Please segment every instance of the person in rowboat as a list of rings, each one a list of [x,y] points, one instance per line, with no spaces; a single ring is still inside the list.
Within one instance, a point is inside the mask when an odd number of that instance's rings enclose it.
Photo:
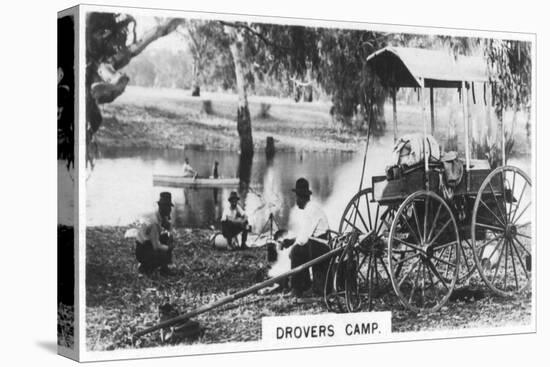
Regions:
[[[250,228],[247,217],[244,211],[238,203],[240,199],[236,191],[232,191],[228,199],[230,204],[223,212],[221,220],[221,228],[222,234],[230,244],[234,237],[241,233],[241,249],[246,249],[247,247],[246,243],[247,239],[247,235]]]
[[[215,161],[212,170],[212,178],[216,179],[219,178],[219,171],[218,166],[219,168],[219,162],[217,161]]]
[[[198,177],[197,173],[189,163],[189,160],[186,156],[184,160],[183,171],[183,177],[196,178]]]

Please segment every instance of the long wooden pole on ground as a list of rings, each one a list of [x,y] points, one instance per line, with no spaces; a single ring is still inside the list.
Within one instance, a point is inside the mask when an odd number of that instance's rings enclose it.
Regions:
[[[191,318],[209,311],[213,309],[234,301],[278,282],[309,268],[310,267],[330,258],[339,253],[345,248],[345,246],[336,248],[324,254],[285,273],[257,284],[216,301],[179,316],[159,323],[134,334],[134,339],[158,330],[168,327],[172,325],[186,322]],[[325,241],[320,241],[316,238],[309,238],[320,242],[325,243]]]

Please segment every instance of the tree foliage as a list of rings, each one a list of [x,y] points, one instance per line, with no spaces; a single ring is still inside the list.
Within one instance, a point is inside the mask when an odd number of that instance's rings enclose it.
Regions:
[[[319,46],[321,61],[318,74],[318,81],[332,98],[335,114],[338,120],[346,125],[350,125],[352,117],[357,113],[358,104],[366,114],[366,123],[375,131],[381,132],[385,130],[384,111],[383,107],[388,91],[376,77],[373,71],[367,67],[367,57],[373,52],[387,45],[389,35],[370,31],[337,29],[332,30],[326,29],[323,33]]]
[[[184,50],[154,49],[149,49],[133,59],[123,70],[126,75],[130,78],[129,84],[146,87],[178,88],[185,89],[191,88],[193,79],[192,74],[193,67],[191,55]]]
[[[178,33],[186,43],[192,56],[192,73],[193,95],[200,95],[200,86],[204,84],[209,83],[211,79],[223,79],[221,84],[226,86],[233,83],[234,79],[234,71],[232,70],[231,57],[229,51],[229,40],[224,34],[221,22],[193,19],[185,20],[184,26],[179,28]]]
[[[140,40],[136,39],[136,21],[131,15],[114,13],[89,13],[86,20],[86,82],[87,130],[89,142],[101,124],[102,119],[98,104],[110,102],[123,92],[130,78],[133,84],[182,88],[194,83],[205,84],[208,88],[239,89],[236,81],[234,57],[231,52],[232,39],[225,30],[229,26],[242,35],[239,45],[240,66],[245,90],[280,96],[292,95],[298,81],[311,81],[317,90],[330,96],[333,103],[332,116],[342,124],[349,126],[358,121],[357,115],[362,114],[361,122],[353,126],[360,129],[367,127],[381,133],[385,130],[384,103],[389,92],[366,66],[367,55],[388,45],[435,48],[445,48],[456,54],[470,54],[483,48],[488,63],[497,115],[500,120],[506,109],[531,111],[531,44],[527,42],[457,37],[373,32],[366,30],[325,28],[275,24],[174,19],[158,19],[158,25]],[[150,43],[176,29],[187,42],[189,50],[168,54],[157,50],[148,52],[146,58],[140,58],[126,68],[127,75],[118,71],[124,67]]]
[[[486,44],[484,48],[488,66],[490,81],[492,85],[493,103],[497,117],[502,121],[504,111],[510,109],[514,111],[525,110],[527,113],[529,123],[531,106],[532,71],[531,50],[531,42],[516,41],[492,39],[487,39]],[[531,134],[527,123],[527,135]]]

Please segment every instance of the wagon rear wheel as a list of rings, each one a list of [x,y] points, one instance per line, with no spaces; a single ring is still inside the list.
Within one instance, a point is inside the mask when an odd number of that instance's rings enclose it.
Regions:
[[[523,290],[529,285],[531,276],[532,249],[531,244],[531,181],[527,174],[518,168],[511,166],[503,166],[492,171],[483,182],[477,195],[472,214],[471,236],[474,247],[474,258],[478,269],[483,280],[491,290],[500,295],[507,296]]]
[[[346,307],[349,312],[358,312],[365,303],[370,311],[374,306],[374,300],[376,291],[389,284],[389,273],[384,258],[388,232],[393,218],[394,210],[388,207],[382,208],[373,200],[371,188],[367,188],[356,194],[349,202],[342,216],[339,229],[340,233],[354,233],[346,238],[352,242],[342,255],[342,262],[346,276],[344,281]]]
[[[450,296],[457,281],[460,265],[460,240],[457,222],[448,204],[437,194],[427,191],[417,191],[409,196],[400,206],[396,213],[389,233],[388,250],[388,261],[391,280],[394,290],[402,304],[407,308],[416,312],[427,311],[435,311],[444,305]]]

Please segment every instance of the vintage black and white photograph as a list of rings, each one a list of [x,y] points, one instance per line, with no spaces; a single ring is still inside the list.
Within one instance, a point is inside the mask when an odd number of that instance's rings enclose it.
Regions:
[[[391,336],[455,330],[501,333],[512,328],[527,330],[534,322],[533,300],[536,264],[535,203],[533,76],[534,39],[525,35],[458,33],[451,29],[403,28],[379,25],[187,13],[105,8],[85,11],[85,114],[86,143],[85,196],[85,344],[87,352],[177,346],[183,355],[190,346],[255,342],[249,349],[262,347],[262,317],[391,311]],[[59,161],[70,171],[71,157],[61,156]]]

